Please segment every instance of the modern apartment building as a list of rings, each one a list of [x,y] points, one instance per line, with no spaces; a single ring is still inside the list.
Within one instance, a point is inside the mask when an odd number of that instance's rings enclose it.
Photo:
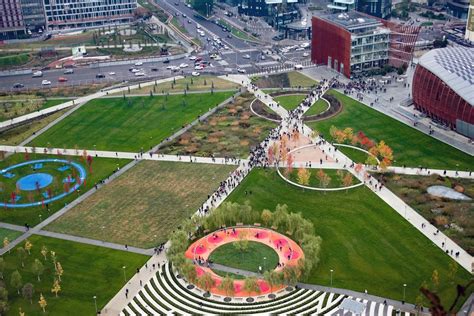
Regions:
[[[241,0],[238,4],[238,13],[253,16],[259,16],[264,17],[269,24],[275,27],[279,27],[296,21],[299,15],[298,10],[294,4],[298,3],[298,0]]]
[[[468,41],[474,42],[474,0],[471,0],[468,13],[466,28],[465,39],[470,40]]]
[[[372,16],[380,18],[385,19],[391,16],[392,0],[358,0],[356,4],[356,9],[361,12],[368,14]]]
[[[26,30],[33,31],[44,30],[46,27],[46,21],[44,9],[44,5],[43,0],[20,0],[21,7],[24,23]]]
[[[85,27],[89,27],[98,26],[106,24],[122,23],[131,21],[133,17],[133,13],[137,6],[137,0],[44,0],[44,5],[47,23],[49,29]]]
[[[466,19],[468,15],[469,6],[470,4],[470,0],[448,0],[447,3],[447,12],[452,15],[460,19]]]
[[[0,39],[4,39],[17,38],[21,36],[25,33],[25,29],[21,7],[20,0],[0,0]]]

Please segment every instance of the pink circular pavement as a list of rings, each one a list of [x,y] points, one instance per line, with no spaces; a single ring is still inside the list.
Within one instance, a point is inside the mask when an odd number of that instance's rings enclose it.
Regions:
[[[247,240],[261,243],[273,248],[278,255],[280,266],[274,270],[279,271],[285,266],[292,265],[297,265],[299,259],[304,258],[304,253],[298,244],[286,236],[269,229],[257,227],[236,227],[219,230],[212,233],[201,238],[190,245],[184,255],[195,262],[198,278],[205,273],[210,273],[214,281],[214,285],[210,291],[213,294],[225,296],[224,292],[218,288],[223,278],[216,274],[209,268],[205,266],[201,266],[197,264],[197,260],[207,260],[212,252],[219,247],[228,243],[235,242],[237,237],[241,234],[245,235]],[[243,297],[269,294],[280,290],[283,286],[271,288],[263,279],[259,279],[258,284],[260,289],[260,293],[248,293],[243,290],[244,280],[234,280],[234,296]]]

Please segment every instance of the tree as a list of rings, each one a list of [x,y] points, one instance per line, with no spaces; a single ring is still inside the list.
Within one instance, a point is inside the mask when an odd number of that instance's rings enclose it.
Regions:
[[[33,273],[37,275],[38,281],[41,281],[40,278],[44,271],[44,267],[40,260],[36,259],[35,260],[33,263],[32,268]]]
[[[8,238],[9,237],[5,237],[3,241],[3,247],[6,248],[9,246],[10,242]]]
[[[182,272],[185,277],[188,281],[188,282],[193,283],[196,281],[197,275],[196,269],[194,265],[188,260],[187,260],[181,269]]]
[[[452,283],[455,283],[455,279],[458,269],[458,265],[453,259],[449,264],[448,276]]]
[[[25,249],[22,247],[18,247],[17,250],[17,254],[19,261],[20,259],[21,265],[23,268],[24,266],[24,261],[27,255]]]
[[[243,260],[243,254],[248,248],[248,244],[249,242],[247,238],[246,233],[242,232],[241,232],[237,241],[233,243],[234,247],[240,251],[241,253],[241,254]]]
[[[54,267],[56,264],[56,255],[55,251],[50,251],[51,260],[52,260]]]
[[[48,250],[47,247],[43,245],[41,250],[41,254],[43,255],[45,262],[47,259]]]
[[[297,176],[297,180],[300,185],[305,186],[309,184],[310,175],[311,173],[307,169],[303,168],[299,168],[298,171]]]
[[[348,187],[352,185],[353,181],[353,177],[351,173],[350,172],[346,172],[346,173],[343,178],[342,181],[343,185],[346,187]],[[347,189],[346,192],[348,191]]]
[[[270,286],[270,290],[272,293],[274,285],[275,286],[281,284],[282,278],[282,274],[274,270],[270,270],[272,271],[265,271],[264,274],[264,279],[266,283]]]
[[[40,294],[40,298],[38,302],[43,311],[44,313],[45,311],[45,309],[47,305],[47,302],[42,293]]]
[[[4,286],[3,287],[3,283],[0,287],[0,315],[5,315],[8,310],[9,310],[8,299],[8,292]]]
[[[0,257],[0,278],[3,279],[4,279],[4,275],[3,275],[5,267],[5,262],[3,258],[4,257]]]
[[[26,283],[22,288],[22,295],[25,299],[30,301],[30,304],[32,304],[32,298],[34,294],[34,286],[30,283]]]
[[[58,277],[59,281],[61,281],[61,276],[63,275],[64,271],[59,261],[57,262],[56,263],[55,268],[56,274]]]
[[[22,278],[20,273],[17,270],[13,272],[11,276],[10,285],[17,290],[18,294],[20,294],[20,290],[23,284],[22,283]]]
[[[432,274],[431,281],[432,279],[433,286],[435,290],[438,289],[440,281],[439,278],[439,274],[437,270],[435,269]]]
[[[197,283],[199,287],[207,292],[209,292],[212,287],[214,286],[215,282],[212,276],[209,272],[205,272],[202,276],[197,279]]]
[[[58,293],[61,291],[61,287],[58,279],[55,279],[52,287],[51,290],[52,293],[55,293],[55,296],[58,297]]]
[[[244,281],[244,283],[243,287],[244,291],[248,293],[249,295],[254,292],[256,293],[260,293],[260,288],[258,284],[257,279],[256,277],[246,277]]]
[[[261,214],[261,219],[264,224],[267,228],[272,219],[272,212],[270,210],[266,209],[264,209]]]
[[[287,162],[287,168],[285,169],[286,173],[287,178],[288,176],[293,170],[293,165],[294,161],[293,156],[294,155],[288,154],[286,164]]]
[[[284,282],[288,285],[295,286],[298,281],[298,277],[299,273],[298,268],[295,266],[287,265],[283,268],[282,273],[283,271],[283,278]]]
[[[224,293],[228,296],[233,296],[235,292],[234,283],[234,279],[228,275],[222,279],[221,283],[218,287],[218,289],[224,291]]]
[[[326,188],[329,184],[331,180],[331,179],[321,168],[317,173],[316,175],[320,183],[320,185],[322,188]]]

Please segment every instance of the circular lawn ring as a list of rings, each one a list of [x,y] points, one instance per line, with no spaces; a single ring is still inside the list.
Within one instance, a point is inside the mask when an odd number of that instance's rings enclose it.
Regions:
[[[292,266],[296,266],[299,260],[305,257],[301,248],[296,242],[284,235],[269,229],[258,227],[239,226],[219,230],[209,234],[192,243],[185,252],[185,256],[195,262],[197,259],[208,260],[212,252],[223,245],[238,241],[240,235],[245,235],[245,239],[254,242],[260,243],[273,249],[278,256],[279,263]],[[248,293],[243,290],[244,280],[234,280],[234,297],[267,296],[277,292],[285,287],[283,285],[271,288],[262,278],[257,280],[260,290],[258,293]],[[216,274],[211,268],[205,266],[195,265],[197,276],[200,277],[205,273],[209,273],[214,281],[214,285],[209,292],[216,295],[223,296],[227,295],[217,287],[222,281],[223,277]],[[275,269],[275,271],[282,271],[283,265]],[[265,236],[265,238],[260,237]]]
[[[33,165],[33,170],[41,169],[43,164],[58,164],[58,170],[65,167],[63,165],[69,166],[63,171],[73,168],[78,172],[80,183],[74,183],[74,185],[70,187],[68,191],[49,197],[47,192],[42,193],[45,198],[43,200],[39,201],[24,203],[14,202],[16,203],[10,203],[0,202],[0,207],[15,208],[23,208],[43,205],[52,202],[56,201],[64,197],[77,190],[82,184],[86,178],[86,171],[83,166],[75,162],[71,162],[63,159],[40,159],[19,163],[0,170],[0,175],[7,179],[11,179],[15,178],[14,170],[20,168],[31,165]],[[32,191],[44,189],[52,183],[54,178],[51,174],[35,172],[22,177],[16,182],[16,186],[19,190],[26,191]],[[66,177],[63,182],[68,181],[67,182],[72,183],[75,179],[70,180]]]
[[[262,101],[256,98],[250,103],[250,109],[253,114],[263,119],[278,123],[280,123],[281,119],[281,117],[280,117],[275,113],[268,112],[265,108],[268,107]]]

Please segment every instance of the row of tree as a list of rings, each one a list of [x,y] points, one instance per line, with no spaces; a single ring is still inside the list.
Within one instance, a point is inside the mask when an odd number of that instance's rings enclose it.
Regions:
[[[311,171],[305,168],[298,168],[297,175],[297,180],[300,185],[307,186],[309,185],[311,177]],[[315,174],[315,176],[318,181],[321,188],[327,188],[331,182],[332,178],[325,172],[320,168]],[[344,187],[348,187],[352,185],[353,181],[353,177],[351,173],[340,169],[336,171],[340,181]],[[285,170],[287,178],[290,172],[291,174],[291,169],[289,165]]]

